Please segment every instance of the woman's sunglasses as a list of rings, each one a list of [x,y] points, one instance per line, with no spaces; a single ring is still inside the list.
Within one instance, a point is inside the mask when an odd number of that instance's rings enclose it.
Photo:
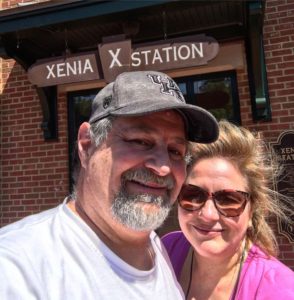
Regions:
[[[205,190],[198,186],[188,184],[183,186],[179,195],[178,200],[180,207],[188,211],[197,211],[201,209],[210,197],[213,201],[215,206],[219,213],[226,217],[236,217],[240,215],[244,210],[247,202],[250,196],[247,192],[230,189],[226,189],[211,193]]]

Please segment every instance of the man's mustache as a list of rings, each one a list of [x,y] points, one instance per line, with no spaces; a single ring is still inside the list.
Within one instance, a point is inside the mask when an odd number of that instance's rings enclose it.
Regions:
[[[151,171],[147,169],[141,169],[133,170],[129,170],[124,173],[122,177],[123,183],[128,180],[137,181],[142,184],[150,182],[165,186],[168,190],[170,190],[174,188],[175,182],[174,178],[171,175],[167,176],[159,176],[155,174]]]

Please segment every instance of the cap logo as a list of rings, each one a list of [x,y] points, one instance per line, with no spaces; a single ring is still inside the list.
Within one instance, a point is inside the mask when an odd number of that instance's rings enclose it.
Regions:
[[[167,77],[162,78],[160,75],[150,74],[146,75],[151,79],[152,83],[159,85],[160,85],[160,92],[166,94],[170,95],[175,96],[182,102],[185,102],[185,100],[180,89],[179,89],[177,85],[174,81]]]
[[[108,108],[112,100],[112,96],[111,95],[106,97],[103,99],[103,108],[106,109]]]

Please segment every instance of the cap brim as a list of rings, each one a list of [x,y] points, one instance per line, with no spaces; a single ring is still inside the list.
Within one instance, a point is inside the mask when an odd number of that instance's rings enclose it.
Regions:
[[[150,113],[173,109],[177,110],[182,115],[187,127],[188,140],[193,142],[204,143],[210,143],[215,141],[218,137],[219,131],[217,122],[213,115],[208,112],[200,107],[188,104],[174,103],[169,103],[168,105],[164,101],[161,103],[157,101],[156,102],[151,100],[147,103],[143,103],[138,101],[137,105],[132,102],[132,106],[128,105],[120,108],[118,108],[114,111],[110,112],[110,115],[115,116],[136,116],[145,115]]]

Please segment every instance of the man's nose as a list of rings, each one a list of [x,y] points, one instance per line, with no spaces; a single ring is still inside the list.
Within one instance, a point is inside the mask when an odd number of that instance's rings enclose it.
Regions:
[[[160,176],[165,176],[171,173],[171,162],[168,150],[164,147],[157,147],[156,149],[152,148],[152,153],[148,156],[145,162],[145,167],[151,170],[156,174]]]

